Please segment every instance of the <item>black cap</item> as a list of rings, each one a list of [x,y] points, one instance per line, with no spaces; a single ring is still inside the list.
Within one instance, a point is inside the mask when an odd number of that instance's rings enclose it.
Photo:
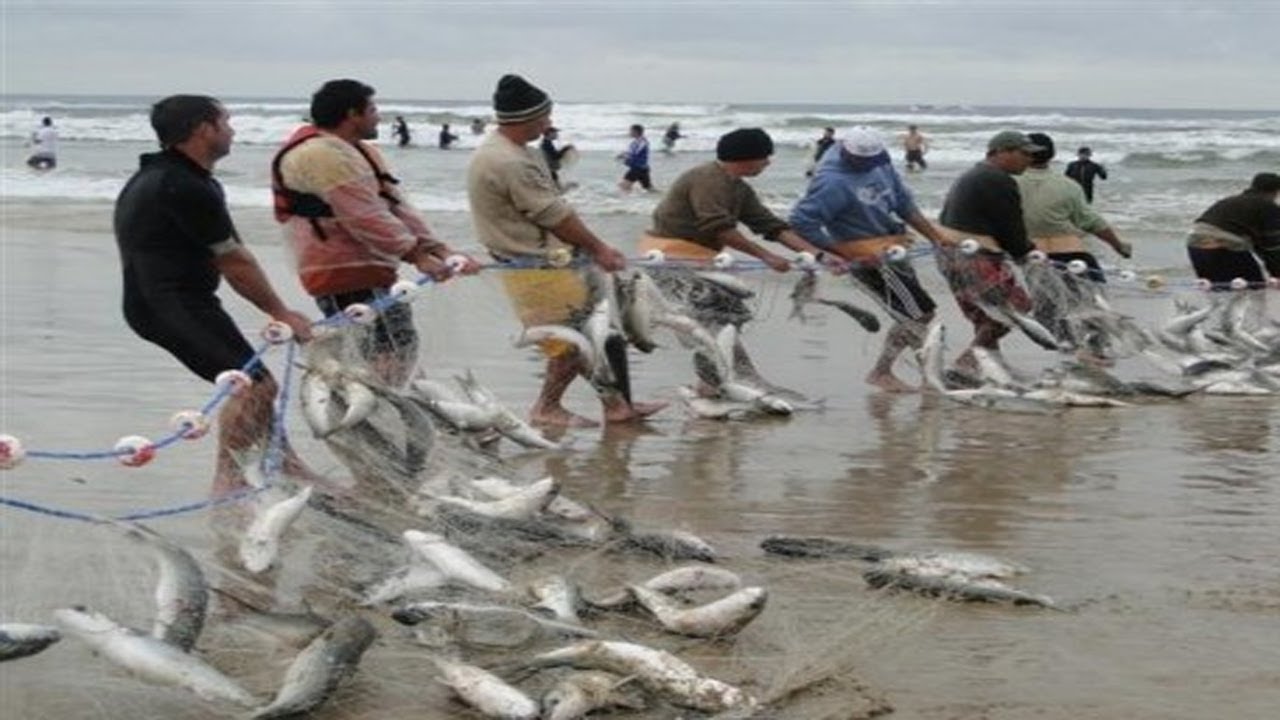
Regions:
[[[1054,143],[1051,137],[1043,133],[1034,132],[1028,134],[1027,138],[1034,144],[1041,148],[1031,153],[1033,163],[1040,164],[1046,163],[1055,156],[1055,148]]]
[[[1250,190],[1263,193],[1280,192],[1280,176],[1275,173],[1269,173],[1263,172],[1254,176],[1251,183]]]
[[[743,161],[764,159],[772,155],[774,148],[771,138],[762,128],[740,128],[723,135],[718,141],[716,151],[718,161]]]
[[[493,96],[495,114],[499,124],[514,124],[529,121],[550,112],[552,104],[548,94],[517,75],[509,74],[503,76],[499,81]]]

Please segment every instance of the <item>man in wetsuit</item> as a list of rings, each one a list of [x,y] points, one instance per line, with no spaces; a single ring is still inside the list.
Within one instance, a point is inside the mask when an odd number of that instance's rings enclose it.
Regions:
[[[1266,280],[1255,256],[1261,259],[1270,278],[1280,278],[1280,206],[1276,203],[1280,188],[1280,175],[1273,173],[1258,173],[1244,192],[1217,201],[1196,220],[1187,241],[1188,253],[1196,275],[1216,284],[1228,283],[1239,277],[1255,285]]]
[[[836,143],[835,136],[835,129],[832,127],[824,127],[822,136],[815,141],[815,148],[813,156],[806,173],[806,177],[813,177],[819,164],[827,150]]]
[[[167,350],[195,374],[212,383],[223,370],[242,368],[254,355],[254,350],[222,307],[216,293],[222,277],[240,295],[274,319],[288,325],[298,340],[310,339],[309,318],[283,304],[249,249],[243,244],[231,220],[221,186],[210,174],[216,162],[229,153],[234,135],[226,109],[213,97],[175,94],[154,104],[150,119],[163,151],[141,156],[141,167],[121,191],[115,206],[114,230],[122,261],[124,288],[123,311],[127,323],[139,336]],[[220,494],[245,486],[239,456],[268,437],[277,385],[261,363],[245,369],[256,382],[245,392],[229,397],[221,413],[214,492]],[[296,458],[289,454],[284,469],[296,475],[306,472]]]
[[[977,370],[972,348],[977,346],[998,352],[1000,339],[1011,330],[1008,326],[989,317],[979,305],[1005,306],[1017,312],[1031,312],[1031,300],[1006,262],[1008,257],[1020,263],[1034,247],[1027,235],[1018,186],[1013,176],[1021,174],[1030,164],[1033,153],[1044,149],[1019,132],[1008,130],[998,133],[990,139],[985,159],[961,175],[949,188],[940,217],[944,235],[954,243],[973,238],[978,244],[978,251],[968,257],[949,253],[943,263],[944,271],[961,311],[973,324],[975,332],[972,343],[957,360],[957,366],[968,373]]]
[[[1106,180],[1107,174],[1104,166],[1091,160],[1092,153],[1090,147],[1080,147],[1077,153],[1077,160],[1068,163],[1064,175],[1077,182],[1082,188],[1087,202],[1092,203],[1094,192],[1094,178]]]
[[[571,143],[558,148],[555,144],[558,137],[558,129],[554,127],[548,127],[544,132],[539,146],[552,178],[557,188],[563,192],[565,188],[560,184],[559,173],[566,154],[575,148]]]
[[[397,143],[399,147],[405,147],[409,145],[411,140],[411,132],[403,116],[397,115],[393,124],[393,134],[397,139]]]

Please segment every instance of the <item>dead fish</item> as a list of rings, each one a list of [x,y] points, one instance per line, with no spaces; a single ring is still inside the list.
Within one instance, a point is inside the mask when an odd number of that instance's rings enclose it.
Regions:
[[[153,636],[171,644],[186,652],[194,647],[203,629],[208,605],[208,586],[200,566],[187,550],[152,530],[137,524],[123,524],[127,536],[148,546],[154,551],[159,575],[155,592],[157,611],[152,632]]]
[[[35,624],[11,623],[0,623],[0,662],[35,655],[61,639],[61,634],[57,627]]]
[[[642,710],[646,707],[643,698],[633,693],[626,693],[621,689],[632,680],[612,674],[596,671],[573,672],[562,678],[542,695],[541,704],[543,720],[577,720],[595,711],[613,708],[623,708],[633,710]]]
[[[975,578],[959,574],[949,575],[922,575],[873,569],[863,573],[862,577],[872,588],[884,588],[899,589],[940,598],[974,602],[1008,603],[1016,605],[1032,605],[1050,608],[1057,607],[1051,598],[1018,590],[993,579]]]
[[[768,591],[759,587],[744,588],[718,600],[699,606],[685,607],[665,594],[637,585],[629,588],[641,606],[650,612],[667,631],[692,637],[722,637],[735,634],[740,631],[763,611],[768,599]]]
[[[336,621],[297,655],[287,670],[277,695],[270,704],[255,711],[251,717],[255,720],[296,716],[314,709],[325,701],[339,685],[354,673],[363,654],[373,642],[377,634],[373,626],[360,616],[352,615]]]
[[[471,647],[484,648],[514,648],[549,639],[594,638],[598,633],[577,623],[559,621],[518,608],[501,605],[488,605],[460,602],[421,601],[402,605],[392,613],[392,618],[403,625],[428,627],[449,640]]]
[[[494,592],[501,592],[510,589],[509,582],[481,563],[464,550],[447,542],[443,536],[437,534],[407,529],[403,534],[405,540],[413,551],[421,558],[433,565],[448,578],[477,588]]]
[[[264,572],[275,563],[279,554],[280,541],[284,533],[300,514],[307,504],[313,491],[313,486],[307,486],[295,495],[265,507],[260,507],[239,545],[239,557],[245,569],[254,574]]]
[[[534,668],[570,665],[577,668],[602,670],[626,677],[634,677],[643,687],[674,705],[710,713],[754,710],[759,702],[740,688],[700,674],[692,666],[668,652],[632,643],[594,640],[581,642],[534,656],[526,664]]]
[[[491,673],[476,666],[439,658],[432,658],[440,673],[440,681],[452,689],[459,699],[486,717],[507,720],[536,720],[542,712],[539,704],[517,689]]]
[[[880,319],[871,312],[844,300],[823,298],[815,298],[814,302],[836,308],[856,321],[866,332],[875,333],[879,331],[881,327]]]
[[[787,319],[798,319],[803,323],[807,321],[803,311],[804,306],[814,301],[816,297],[817,283],[817,274],[812,271],[803,271],[788,297],[792,300],[792,309]]]
[[[121,625],[101,614],[81,607],[56,609],[54,616],[63,629],[75,635],[103,657],[137,677],[156,684],[183,688],[208,701],[228,702],[247,707],[256,706],[257,700],[233,680],[194,655],[185,652],[174,644],[143,634]]]
[[[502,498],[494,500],[474,500],[453,496],[444,496],[436,498],[437,502],[459,506],[474,513],[496,518],[517,519],[527,519],[539,516],[559,492],[560,484],[551,477],[546,477]]]
[[[891,556],[893,552],[885,548],[866,544],[849,542],[830,538],[814,537],[770,536],[761,542],[759,547],[767,553],[792,557],[858,559],[873,562]]]
[[[542,611],[563,622],[580,624],[579,609],[583,606],[578,587],[563,575],[555,574],[531,583],[528,587],[529,593],[536,601],[531,607],[535,610]]]

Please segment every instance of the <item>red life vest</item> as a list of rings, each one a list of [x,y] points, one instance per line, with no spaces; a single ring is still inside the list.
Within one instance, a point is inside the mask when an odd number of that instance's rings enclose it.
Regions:
[[[277,153],[272,162],[272,187],[274,214],[277,221],[283,223],[293,216],[309,218],[318,236],[326,239],[316,218],[335,216],[332,208],[318,195],[296,191],[285,186],[280,167],[285,154],[302,143],[324,134],[316,126],[309,124],[298,128]],[[371,166],[380,186],[379,194],[393,207],[400,202],[388,188],[397,184],[399,180],[383,170],[360,142],[355,142],[354,146]]]

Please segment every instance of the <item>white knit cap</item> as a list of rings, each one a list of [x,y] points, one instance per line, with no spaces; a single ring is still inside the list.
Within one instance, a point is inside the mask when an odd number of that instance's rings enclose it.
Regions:
[[[841,139],[841,147],[852,156],[867,158],[874,157],[886,151],[884,143],[880,135],[872,128],[865,126],[855,126],[845,130]]]

